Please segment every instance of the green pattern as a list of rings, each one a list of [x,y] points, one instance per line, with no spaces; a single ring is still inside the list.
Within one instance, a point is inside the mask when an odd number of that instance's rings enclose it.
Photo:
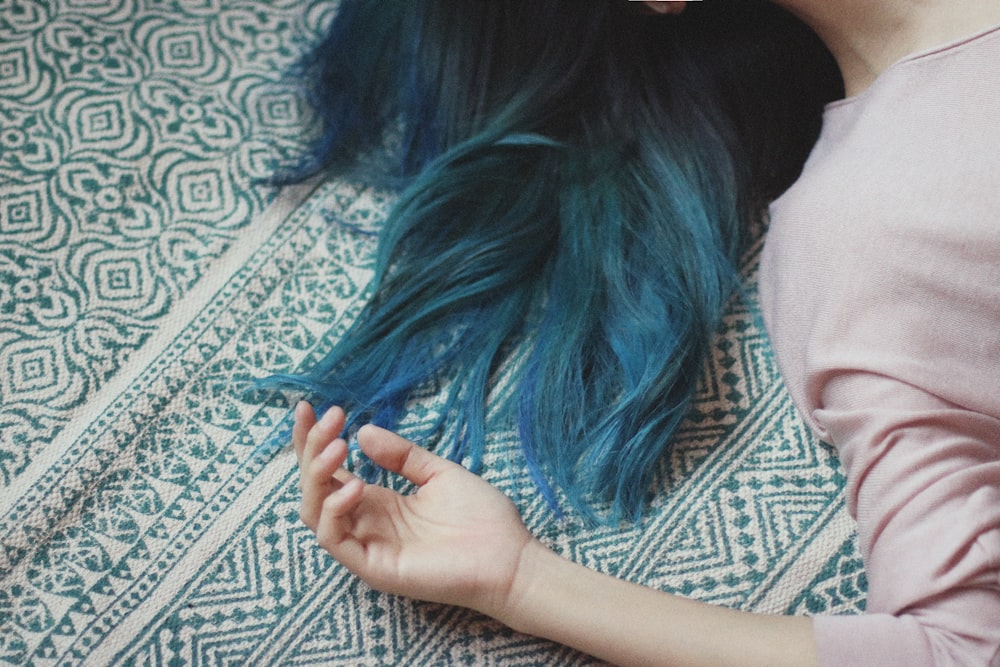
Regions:
[[[332,16],[333,4],[316,0],[56,0],[0,0],[0,480],[0,664],[105,664],[598,665],[585,655],[513,632],[474,613],[374,593],[329,559],[299,522],[294,454],[265,445],[287,428],[287,406],[247,392],[247,379],[301,366],[328,348],[365,299],[375,231],[391,200],[383,194],[343,182],[273,192],[254,183],[299,147],[310,117],[280,75]],[[596,528],[552,517],[537,496],[509,431],[492,436],[485,476],[515,499],[534,533],[560,552],[589,566],[664,590],[744,609],[788,613],[858,613],[864,606],[864,576],[843,502],[843,474],[834,454],[806,432],[777,376],[766,339],[751,313],[734,307],[718,337],[697,401],[670,458],[662,462],[652,505],[640,527]],[[414,408],[411,428],[432,417],[438,405],[433,395]],[[759,247],[747,257],[751,293]]]

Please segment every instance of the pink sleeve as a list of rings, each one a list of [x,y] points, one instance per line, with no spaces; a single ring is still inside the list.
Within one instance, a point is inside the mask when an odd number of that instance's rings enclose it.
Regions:
[[[995,75],[1000,56],[1000,27],[906,59],[887,70],[864,93],[828,107],[821,136],[798,182],[771,207],[771,222],[760,271],[761,298],[777,358],[792,397],[815,432],[836,447],[848,472],[847,502],[856,519],[869,582],[867,614],[853,618],[816,618],[816,637],[823,664],[830,667],[951,665],[1000,667],[1000,190],[997,176],[1000,172],[1000,79]]]
[[[872,666],[975,665],[1000,666],[1000,419],[964,409],[886,376],[850,372],[830,379],[824,387],[822,407],[813,414],[837,445],[849,475],[848,501],[858,516],[860,542],[870,577],[866,616],[815,618],[816,638],[824,667]]]

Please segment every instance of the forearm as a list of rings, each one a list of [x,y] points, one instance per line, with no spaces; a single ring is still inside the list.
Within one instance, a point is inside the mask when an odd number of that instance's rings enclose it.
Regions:
[[[689,600],[608,576],[570,562],[534,541],[526,550],[521,562],[518,578],[506,608],[494,614],[502,621],[519,631],[553,640],[619,665],[792,665],[799,667],[817,663],[811,621],[801,617],[770,616],[737,611]]]
[[[358,441],[366,456],[385,469],[400,474],[420,488],[418,493],[403,496],[382,486],[365,484],[342,467],[347,454],[347,444],[335,436],[344,428],[344,412],[334,408],[318,422],[308,404],[297,407],[293,442],[302,472],[302,520],[316,533],[320,546],[378,590],[477,609],[522,632],[544,637],[621,665],[810,665],[816,662],[811,623],[808,619],[759,616],[702,604],[609,577],[563,559],[531,537],[509,499],[475,475],[387,431],[366,425],[358,432]]]

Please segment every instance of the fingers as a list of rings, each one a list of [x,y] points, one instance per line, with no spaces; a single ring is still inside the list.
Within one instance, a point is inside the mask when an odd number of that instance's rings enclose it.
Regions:
[[[295,425],[293,429],[293,438],[300,466],[308,466],[314,457],[342,433],[345,425],[345,416],[343,410],[336,406],[329,408],[317,422],[311,406],[307,403],[302,402],[295,409]]]
[[[365,485],[363,481],[357,478],[352,478],[336,491],[327,496],[322,503],[321,511],[317,518],[318,524],[314,530],[319,545],[350,570],[357,573],[364,560],[364,546],[355,538],[353,531],[355,524],[353,516],[361,501]]]
[[[348,450],[346,442],[338,437],[344,428],[345,418],[343,411],[338,407],[332,407],[317,421],[312,407],[307,402],[300,402],[296,407],[292,437],[300,468],[300,486],[303,494],[300,516],[306,526],[315,531],[318,525],[323,503],[327,497],[353,479],[353,475],[342,468],[347,456]]]
[[[456,465],[387,430],[371,425],[366,425],[358,431],[358,442],[363,452],[375,463],[385,469],[400,474],[418,486],[423,486],[436,475]]]
[[[301,465],[303,451],[309,431],[315,425],[316,421],[315,413],[311,405],[305,401],[299,401],[294,410],[294,424],[292,432],[292,444],[298,460]]]
[[[300,484],[302,491],[302,501],[300,509],[300,517],[305,525],[315,531],[319,524],[324,502],[330,497],[356,478],[341,467],[346,459],[348,451],[346,441],[338,438],[329,444],[307,463],[303,463],[300,469]]]

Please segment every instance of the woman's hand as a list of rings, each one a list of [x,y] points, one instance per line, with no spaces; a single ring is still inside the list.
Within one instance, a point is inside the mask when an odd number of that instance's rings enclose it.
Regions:
[[[317,535],[320,545],[353,572],[379,590],[427,600],[472,608],[494,617],[520,631],[557,641],[620,665],[678,664],[689,665],[811,665],[817,663],[811,621],[806,618],[756,615],[700,603],[606,576],[562,558],[531,537],[510,500],[477,476],[385,430],[366,425],[358,433],[359,446],[377,465],[406,477],[420,488],[407,496],[379,486],[366,484],[343,468],[348,445],[336,436],[344,429],[344,413],[332,407],[318,423],[308,403],[297,406],[293,439],[301,470],[302,520]]]
[[[367,484],[342,467],[349,451],[346,442],[338,437],[344,427],[344,412],[334,406],[317,422],[313,409],[305,402],[296,407],[293,443],[299,462],[303,498],[300,517],[317,536],[319,544],[344,566],[378,590],[425,600],[469,607],[497,617],[506,609],[523,554],[534,542],[512,502],[498,490],[460,466],[439,457],[390,432],[370,425],[361,428],[357,439],[362,450],[374,463],[413,482],[419,490],[407,496],[374,484]]]

